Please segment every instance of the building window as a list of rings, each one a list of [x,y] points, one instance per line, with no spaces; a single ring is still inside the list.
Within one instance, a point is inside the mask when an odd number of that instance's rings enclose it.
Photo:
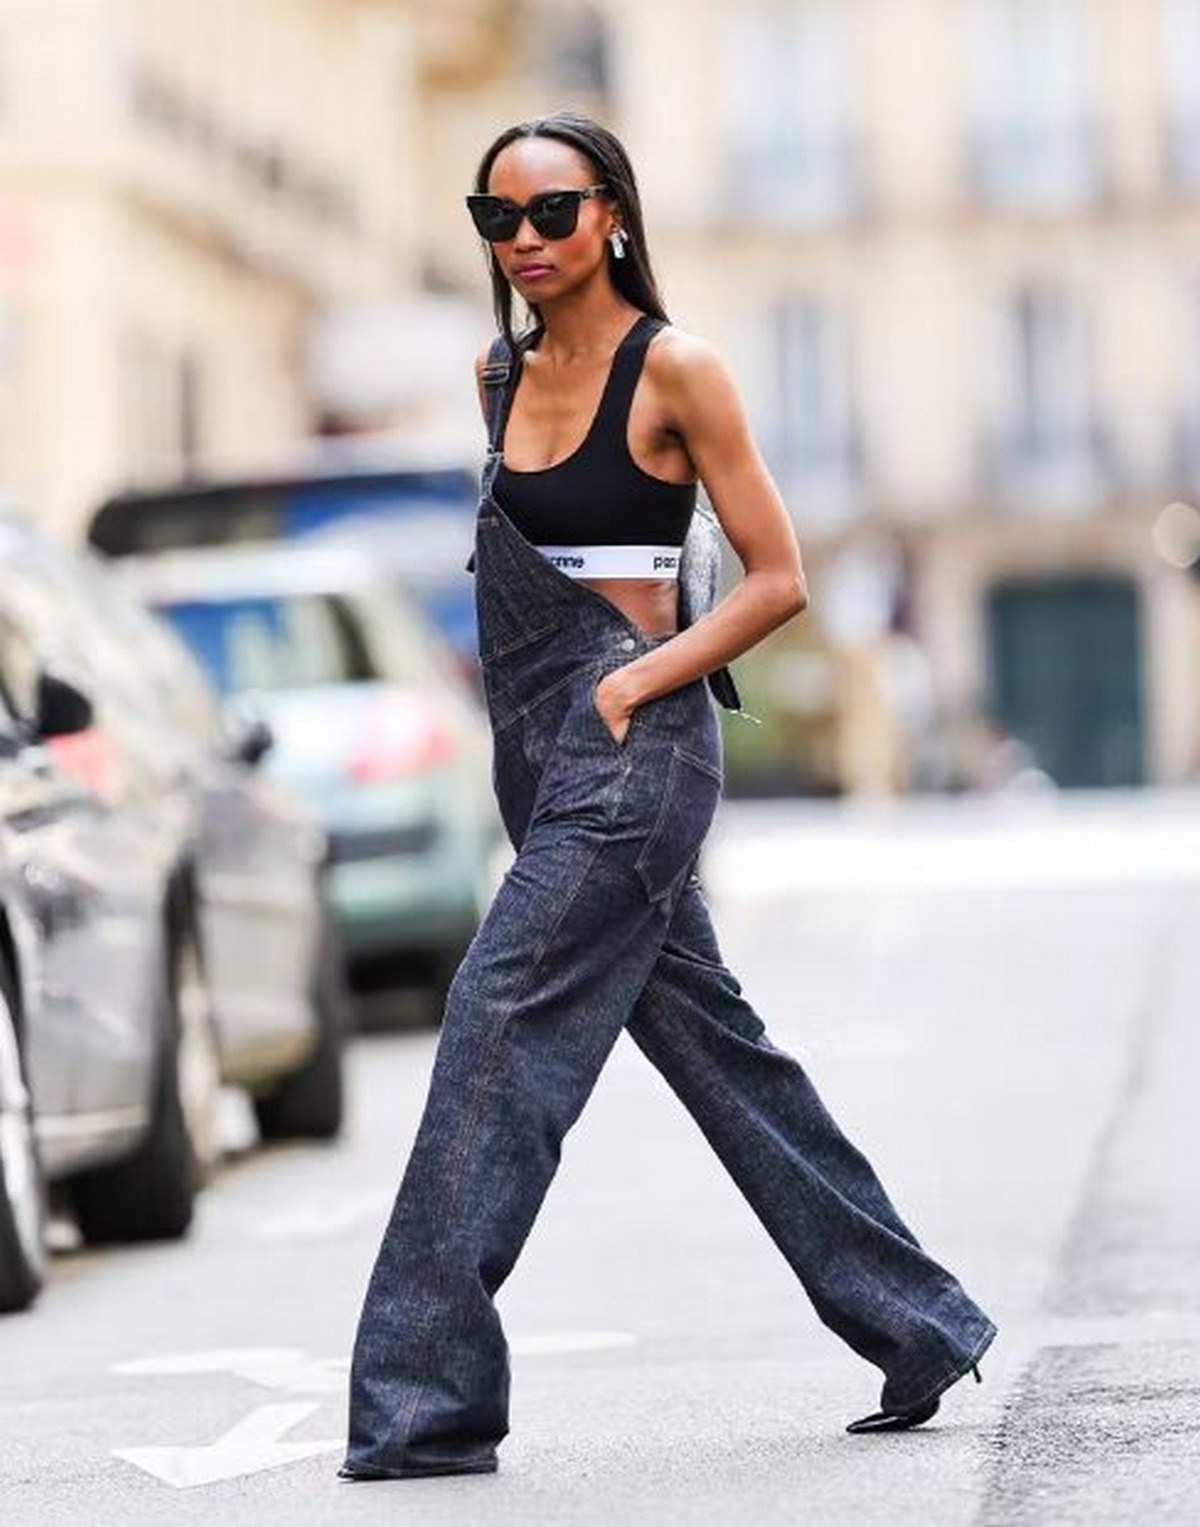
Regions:
[[[1054,206],[1088,200],[1098,192],[1100,175],[1097,128],[1093,110],[1089,41],[1081,0],[978,0],[973,31],[974,120],[971,145],[973,179],[983,198],[1001,204]]]
[[[15,307],[0,294],[0,497],[4,492],[14,471],[19,446],[18,390],[25,377],[23,373],[23,322]],[[12,267],[4,247],[5,227],[0,219],[0,272],[7,276]]]
[[[1191,317],[1186,333],[1187,342],[1184,348],[1183,396],[1177,412],[1174,430],[1174,476],[1182,492],[1191,497],[1200,492],[1200,287],[1196,287],[1191,298]]]
[[[727,81],[731,148],[728,164],[728,196],[734,208],[770,221],[800,222],[829,220],[853,211],[861,195],[848,116],[846,76],[847,27],[842,0],[754,0],[736,10],[729,20],[724,74]]]
[[[840,311],[821,298],[802,296],[782,298],[770,312],[773,387],[765,436],[768,457],[785,494],[797,497],[796,507],[808,521],[836,522],[854,511],[860,476],[860,460],[854,420],[847,326]]]
[[[1072,294],[1053,284],[1029,284],[1015,291],[1001,314],[998,424],[989,446],[991,487],[1001,498],[1034,508],[1089,508],[1102,485],[1105,450],[1096,415],[1090,337],[1086,315]]]
[[[203,407],[202,374],[196,355],[184,350],[179,352],[142,334],[131,334],[121,348],[123,411],[127,429],[124,467],[131,483],[156,484],[166,479],[189,475],[198,463]]]
[[[563,4],[561,0],[554,0],[551,4],[541,4],[529,16],[529,45],[531,69],[542,85],[569,95],[577,93],[605,99],[610,88],[610,67],[608,38],[605,20],[595,6],[588,4]]]
[[[131,109],[140,124],[174,147],[211,163],[218,171],[231,173],[250,194],[275,198],[282,207],[320,223],[353,233],[359,220],[353,189],[334,173],[287,149],[274,135],[264,131],[252,136],[241,123],[189,92],[181,83],[147,63],[131,72],[130,88]]]
[[[1161,37],[1166,89],[1166,155],[1171,175],[1185,186],[1200,187],[1200,0],[1161,0]]]

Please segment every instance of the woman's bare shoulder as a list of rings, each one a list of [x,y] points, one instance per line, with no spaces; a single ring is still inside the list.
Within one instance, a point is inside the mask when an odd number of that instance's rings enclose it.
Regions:
[[[652,340],[647,355],[647,365],[655,379],[668,386],[681,387],[687,390],[727,375],[727,368],[716,346],[708,339],[669,325],[659,330]]]
[[[707,339],[677,328],[672,325],[658,331],[649,347],[646,364],[649,374],[665,395],[684,401],[723,393],[734,388],[730,372],[717,347]]]

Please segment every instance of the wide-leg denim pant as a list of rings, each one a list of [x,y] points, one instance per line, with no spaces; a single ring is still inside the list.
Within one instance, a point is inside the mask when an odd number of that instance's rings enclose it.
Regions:
[[[694,866],[721,792],[720,728],[705,683],[699,680],[639,708],[619,745],[593,705],[598,678],[656,644],[606,600],[549,565],[486,496],[478,521],[475,564],[481,655],[494,739],[494,783],[516,858],[450,986],[426,1107],[369,1283],[351,1362],[349,1445],[341,1476],[371,1478],[492,1470],[508,1426],[509,1358],[493,1297],[513,1267],[558,1165],[561,1146],[623,1027],[659,1070],[693,1116],[803,1285],[822,1321],[883,1372],[883,1405],[908,1406],[945,1388],[969,1368],[996,1333],[993,1324],[904,1225],[865,1158],[836,1127],[798,1061],[775,1047],[720,956]]]

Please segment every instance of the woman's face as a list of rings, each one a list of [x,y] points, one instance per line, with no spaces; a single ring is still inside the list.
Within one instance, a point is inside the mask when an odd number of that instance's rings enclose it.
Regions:
[[[607,267],[606,237],[618,224],[613,202],[606,196],[581,200],[576,230],[565,238],[551,239],[538,234],[526,216],[512,239],[491,244],[496,260],[509,283],[527,301],[538,305],[572,290]],[[491,168],[487,189],[491,194],[503,196],[524,207],[539,192],[586,187],[599,183],[600,177],[589,161],[573,147],[551,138],[534,137],[517,140],[500,152]]]

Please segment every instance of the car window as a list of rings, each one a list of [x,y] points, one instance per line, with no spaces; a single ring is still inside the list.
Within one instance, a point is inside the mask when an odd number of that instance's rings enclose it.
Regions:
[[[88,557],[80,560],[80,582],[99,618],[129,653],[137,653],[137,671],[152,707],[194,735],[212,740],[219,736],[221,725],[215,698],[195,658],[173,629],[113,583],[109,569]]]
[[[168,620],[198,658],[219,690],[226,694],[251,689],[276,690],[379,678],[379,673],[350,604],[339,595],[301,594],[174,602],[156,605],[157,612]]]
[[[375,664],[386,677],[394,682],[459,687],[462,681],[443,639],[425,617],[394,587],[382,586],[359,592],[355,597],[355,607]]]

